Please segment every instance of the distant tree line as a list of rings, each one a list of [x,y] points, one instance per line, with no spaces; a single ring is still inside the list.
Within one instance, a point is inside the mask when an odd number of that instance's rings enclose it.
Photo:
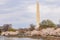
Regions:
[[[40,24],[40,28],[45,28],[52,27],[56,27],[56,24],[51,21],[52,20],[46,19],[48,20],[43,20]]]
[[[12,28],[12,24],[4,24],[4,25],[0,27],[0,32],[3,31],[3,32],[8,31],[16,31],[16,29]]]
[[[56,24],[50,20],[48,18],[47,20],[43,20],[39,25],[41,26],[37,29],[41,30],[39,29],[47,28],[52,27],[50,28],[55,27],[56,27]],[[32,24],[30,24],[30,30],[34,30],[36,26]]]
[[[1,27],[3,27],[2,31],[14,31],[18,30],[23,33],[26,31],[31,31],[35,30],[36,25],[32,24],[31,23],[29,28],[26,28],[22,29],[24,28],[16,29],[12,28],[12,24],[5,24]],[[51,27],[56,27],[56,24],[50,20],[48,18],[47,20],[43,20],[39,25],[41,26],[37,29],[41,30],[40,29]],[[0,29],[0,31],[1,31],[1,30]]]

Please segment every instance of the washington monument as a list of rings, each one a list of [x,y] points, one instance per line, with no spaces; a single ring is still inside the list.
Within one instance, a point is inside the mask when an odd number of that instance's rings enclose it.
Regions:
[[[39,26],[40,22],[40,14],[39,10],[40,12],[39,7],[39,2],[40,1],[36,0],[36,25],[35,29],[39,28],[40,24]]]

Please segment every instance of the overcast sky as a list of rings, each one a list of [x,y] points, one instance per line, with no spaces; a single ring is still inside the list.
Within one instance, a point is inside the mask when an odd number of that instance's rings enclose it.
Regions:
[[[0,0],[0,25],[7,24],[12,24],[14,28],[22,28],[29,27],[29,25],[33,23],[34,24],[36,24],[36,0]],[[60,0],[39,0],[40,8],[41,21],[45,19],[49,19],[53,21],[55,23],[59,23],[60,15]]]

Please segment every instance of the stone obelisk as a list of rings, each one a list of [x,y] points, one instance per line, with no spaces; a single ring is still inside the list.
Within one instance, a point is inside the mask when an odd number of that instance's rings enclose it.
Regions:
[[[40,1],[36,0],[36,25],[35,29],[38,29],[40,25],[39,26],[40,22],[40,14],[39,10],[40,12],[39,7],[39,2]]]

